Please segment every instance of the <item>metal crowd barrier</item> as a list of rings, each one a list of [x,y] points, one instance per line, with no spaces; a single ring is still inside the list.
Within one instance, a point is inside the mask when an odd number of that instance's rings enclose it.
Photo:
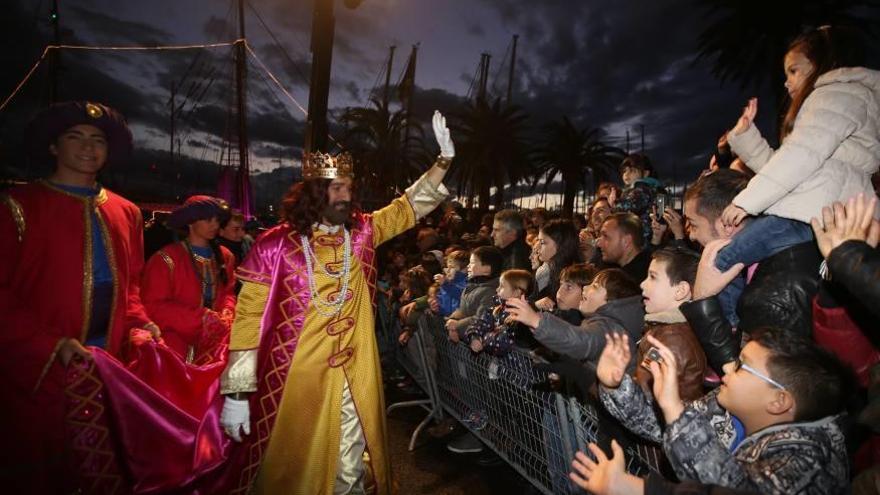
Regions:
[[[484,353],[474,354],[466,345],[449,341],[442,319],[426,313],[421,319],[417,329],[406,346],[399,346],[396,356],[400,364],[426,393],[427,399],[394,404],[388,407],[388,413],[399,407],[417,405],[429,412],[410,438],[409,450],[413,450],[418,436],[431,419],[441,419],[445,410],[538,489],[547,494],[582,493],[569,480],[570,464],[577,449],[584,451],[588,442],[599,442],[599,420],[595,409],[558,393],[534,387],[547,381],[547,373],[533,368],[534,358],[526,351],[517,349],[500,359]],[[625,445],[628,472],[645,476],[649,471],[659,471],[660,457],[651,457],[652,449]]]

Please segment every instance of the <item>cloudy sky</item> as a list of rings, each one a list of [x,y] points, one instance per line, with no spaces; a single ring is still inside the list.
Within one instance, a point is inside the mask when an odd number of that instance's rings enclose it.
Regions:
[[[397,46],[392,81],[398,80],[412,44],[420,44],[416,78],[416,112],[425,119],[436,107],[445,112],[456,108],[469,91],[482,51],[492,54],[490,86],[503,95],[507,82],[506,57],[513,34],[520,34],[514,99],[532,116],[533,126],[567,115],[579,125],[603,128],[610,143],[625,148],[625,134],[630,131],[633,150],[640,148],[640,132],[644,125],[646,150],[666,179],[685,179],[704,166],[719,134],[733,124],[746,98],[757,90],[744,91],[733,84],[723,85],[709,73],[709,61],[696,62],[697,40],[709,13],[692,0],[637,1],[633,0],[443,0],[366,0],[354,11],[337,2],[337,20],[330,100],[331,114],[337,115],[347,106],[365,104],[383,68],[391,44]],[[177,101],[181,106],[177,134],[183,153],[209,160],[220,160],[232,90],[231,48],[162,52],[79,51],[63,53],[62,97],[103,100],[129,116],[139,147],[168,149],[169,89],[173,80],[179,85]],[[235,39],[236,11],[231,0],[153,0],[146,2],[107,0],[60,1],[64,43],[125,46],[216,43]],[[301,105],[307,107],[311,0],[246,0],[246,36],[257,55]],[[301,152],[304,116],[251,59],[249,67],[249,130],[253,168],[258,171],[294,164]],[[48,16],[51,0],[14,0],[1,25],[7,39],[2,62],[7,69],[0,76],[0,93],[7,95],[32,64],[50,38]],[[46,71],[42,67],[0,117],[0,128],[6,136],[14,135],[19,121],[37,110],[46,90]],[[770,131],[775,111],[763,107],[758,124]]]

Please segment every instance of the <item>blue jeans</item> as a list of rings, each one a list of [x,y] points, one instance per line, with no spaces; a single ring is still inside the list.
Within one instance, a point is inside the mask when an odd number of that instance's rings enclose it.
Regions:
[[[718,270],[725,271],[738,263],[744,263],[746,267],[763,260],[795,245],[813,240],[813,233],[810,225],[802,222],[771,215],[765,215],[752,220],[733,237],[732,241],[719,252],[715,263]],[[718,297],[723,313],[733,327],[740,323],[736,311],[737,303],[744,289],[746,275],[745,270],[719,293]]]

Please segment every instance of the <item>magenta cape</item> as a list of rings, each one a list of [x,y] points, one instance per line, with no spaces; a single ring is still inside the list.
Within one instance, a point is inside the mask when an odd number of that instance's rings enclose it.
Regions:
[[[219,395],[219,377],[226,364],[224,357],[204,366],[186,365],[176,353],[163,345],[147,342],[133,347],[133,360],[126,366],[102,350],[93,347],[93,361],[72,363],[68,368],[66,393],[67,411],[65,424],[72,465],[71,470],[78,478],[79,487],[87,493],[222,493],[228,483],[223,468],[232,444],[222,432],[219,421],[223,398]],[[225,344],[216,355],[225,357]]]

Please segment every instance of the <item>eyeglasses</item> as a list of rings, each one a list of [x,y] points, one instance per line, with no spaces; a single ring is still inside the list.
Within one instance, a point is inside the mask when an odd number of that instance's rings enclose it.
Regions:
[[[786,390],[785,386],[765,375],[748,365],[742,362],[740,358],[736,358],[734,372],[736,372],[742,369],[759,378],[769,384],[773,386],[782,390]]]

